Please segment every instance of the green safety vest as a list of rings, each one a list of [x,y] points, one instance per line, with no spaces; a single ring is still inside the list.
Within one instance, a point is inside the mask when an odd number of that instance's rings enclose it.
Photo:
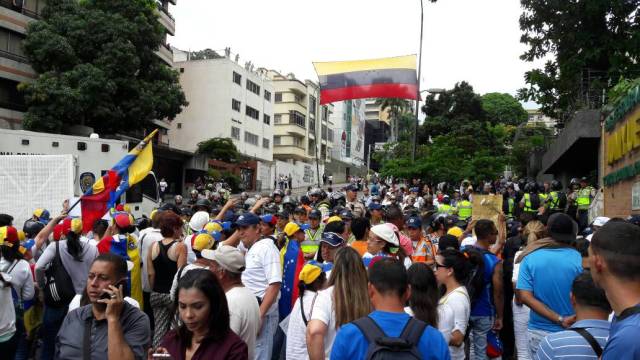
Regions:
[[[471,217],[472,215],[472,203],[469,201],[464,200],[459,202],[457,206],[458,210],[458,216],[460,220],[465,220]]]
[[[441,213],[452,214],[454,209],[452,206],[445,204],[440,204],[438,208],[438,213]]]
[[[591,195],[592,187],[587,186],[583,189],[578,190],[578,195],[576,201],[579,210],[588,210],[590,206],[591,202]]]
[[[557,191],[552,191],[549,195],[549,201],[548,199],[549,209],[552,210],[561,210],[559,204],[559,195]]]
[[[324,231],[324,226],[322,223],[317,230],[309,229],[305,230],[305,240],[301,244],[301,248],[304,253],[315,253],[319,250],[319,245],[322,234]]]
[[[524,207],[523,211],[525,212],[532,213],[536,213],[537,211],[537,209],[533,209],[532,207],[531,198],[529,193],[525,193],[524,196],[525,204],[524,202]]]
[[[508,200],[508,211],[507,215],[510,217],[513,217],[513,212],[515,203],[513,198],[509,197]]]

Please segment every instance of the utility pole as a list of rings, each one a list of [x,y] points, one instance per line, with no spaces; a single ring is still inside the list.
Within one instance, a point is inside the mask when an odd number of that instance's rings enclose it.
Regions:
[[[422,62],[423,33],[424,23],[424,17],[423,0],[420,0],[421,10],[420,33],[419,55],[418,66],[418,72],[416,100],[415,118],[413,135],[412,162],[415,162],[416,153],[417,149],[417,137],[419,118],[420,89],[421,72]]]

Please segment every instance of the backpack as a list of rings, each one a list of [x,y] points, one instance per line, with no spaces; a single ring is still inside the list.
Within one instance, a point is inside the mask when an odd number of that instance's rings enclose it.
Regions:
[[[67,306],[76,295],[74,286],[70,277],[61,260],[59,249],[59,241],[55,242],[56,249],[55,256],[52,262],[45,271],[45,281],[44,296],[45,304],[52,307],[61,308]]]
[[[412,317],[408,321],[399,337],[388,337],[373,319],[367,316],[352,322],[363,333],[369,344],[366,355],[364,359],[374,360],[391,359],[397,360],[410,359],[423,359],[417,347],[421,337],[428,324]]]

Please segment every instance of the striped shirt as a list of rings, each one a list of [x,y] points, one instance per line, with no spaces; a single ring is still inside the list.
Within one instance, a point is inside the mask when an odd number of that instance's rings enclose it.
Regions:
[[[597,359],[595,352],[587,341],[581,335],[574,331],[569,330],[553,333],[547,336],[540,342],[540,346],[535,356],[535,360],[559,359],[560,360],[578,360]],[[598,342],[603,349],[609,336],[610,327],[611,323],[603,320],[582,320],[575,323],[571,328],[585,328]]]

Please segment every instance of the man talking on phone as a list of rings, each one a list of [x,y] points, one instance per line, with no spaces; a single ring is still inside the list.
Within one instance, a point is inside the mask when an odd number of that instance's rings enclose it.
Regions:
[[[125,360],[142,359],[147,357],[146,351],[150,343],[150,330],[149,319],[145,313],[124,301],[124,286],[127,282],[127,264],[123,258],[115,254],[105,253],[97,257],[93,262],[88,275],[86,291],[90,304],[71,311],[66,317],[56,339],[55,359],[93,359]]]

